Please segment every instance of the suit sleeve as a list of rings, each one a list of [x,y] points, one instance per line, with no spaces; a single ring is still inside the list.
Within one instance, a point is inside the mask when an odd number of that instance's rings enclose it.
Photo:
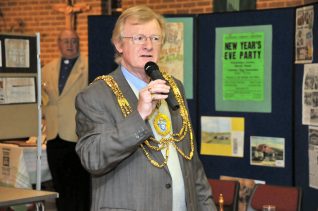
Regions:
[[[76,150],[85,169],[89,171],[93,175],[102,175],[108,172],[117,166],[122,161],[135,152],[140,144],[152,134],[151,130],[146,124],[137,111],[132,111],[125,119],[117,103],[117,100],[110,88],[102,81],[95,82],[77,96],[75,105],[77,110],[76,119],[76,129],[79,140],[76,146]]]

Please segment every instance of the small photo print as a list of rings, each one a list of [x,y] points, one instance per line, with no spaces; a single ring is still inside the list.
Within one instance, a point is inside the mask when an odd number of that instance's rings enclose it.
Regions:
[[[269,137],[251,136],[250,141],[250,164],[253,165],[263,166],[274,167],[285,167],[285,138]]]

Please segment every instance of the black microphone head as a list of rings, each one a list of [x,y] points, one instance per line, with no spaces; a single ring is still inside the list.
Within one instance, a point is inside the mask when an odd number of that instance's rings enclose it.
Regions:
[[[146,63],[144,67],[145,71],[148,76],[151,76],[153,71],[159,71],[159,67],[158,66],[155,62],[150,61]]]

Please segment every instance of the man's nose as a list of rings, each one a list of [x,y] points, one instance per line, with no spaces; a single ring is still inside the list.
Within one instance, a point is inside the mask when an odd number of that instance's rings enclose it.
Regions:
[[[152,49],[153,48],[153,44],[151,38],[150,37],[146,37],[145,44],[143,45],[145,45],[147,49]]]

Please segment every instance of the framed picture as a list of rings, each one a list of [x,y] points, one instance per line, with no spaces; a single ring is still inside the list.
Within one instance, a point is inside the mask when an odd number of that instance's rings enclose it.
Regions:
[[[216,12],[221,12],[234,11],[251,10],[255,10],[256,8],[256,0],[213,0],[213,11]]]
[[[36,36],[19,35],[7,34],[0,34],[0,73],[36,73],[37,71]]]
[[[270,167],[285,167],[285,138],[271,137],[251,136],[250,139],[250,164],[253,165],[263,166]]]

